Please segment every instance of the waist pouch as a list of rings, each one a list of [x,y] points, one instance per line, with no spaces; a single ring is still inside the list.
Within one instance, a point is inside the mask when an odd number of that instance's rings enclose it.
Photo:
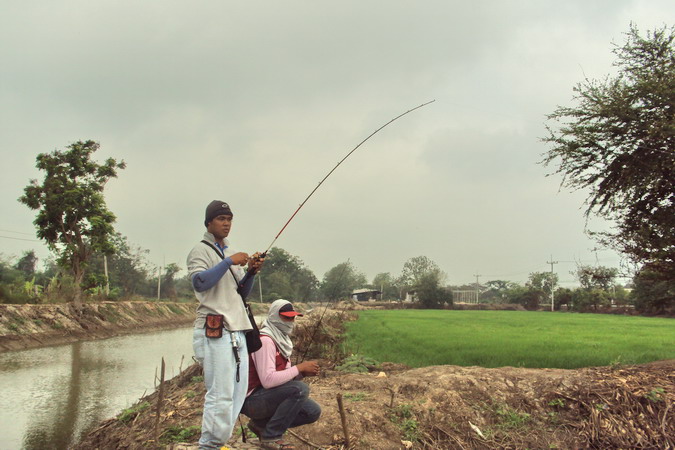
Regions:
[[[224,316],[215,314],[207,314],[205,324],[205,333],[206,337],[211,338],[220,338],[223,336],[224,320]]]

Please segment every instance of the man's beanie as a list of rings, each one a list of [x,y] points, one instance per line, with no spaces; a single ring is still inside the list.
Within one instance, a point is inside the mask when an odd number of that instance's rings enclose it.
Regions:
[[[212,221],[216,217],[220,215],[233,215],[229,206],[226,202],[214,200],[207,206],[205,216],[205,220],[204,225],[208,227],[208,223]]]

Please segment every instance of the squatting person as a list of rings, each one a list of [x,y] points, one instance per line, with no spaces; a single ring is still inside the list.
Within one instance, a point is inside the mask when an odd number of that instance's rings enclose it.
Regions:
[[[257,274],[263,262],[256,253],[251,257],[246,253],[233,251],[227,238],[231,230],[233,215],[227,202],[213,200],[206,208],[205,221],[206,231],[201,242],[194,246],[187,257],[187,269],[199,304],[193,332],[193,347],[196,359],[203,367],[206,390],[203,413],[201,436],[199,442],[199,449],[220,449],[231,436],[236,420],[247,393],[248,379],[248,355],[244,333],[252,328],[243,303],[241,295],[245,297],[252,288],[254,277],[250,277],[241,289],[242,295],[237,292],[238,285],[245,273],[243,267],[248,264],[250,270]]]
[[[262,345],[261,349],[250,355],[248,393],[241,412],[250,418],[248,428],[259,437],[262,449],[291,449],[295,447],[281,438],[288,428],[316,422],[321,414],[321,407],[309,397],[309,386],[300,380],[303,376],[316,376],[319,372],[319,364],[315,361],[303,362],[295,366],[291,365],[290,358],[293,348],[290,336],[293,330],[295,317],[303,315],[295,311],[291,302],[281,299],[273,302],[270,306],[268,316],[260,330]]]

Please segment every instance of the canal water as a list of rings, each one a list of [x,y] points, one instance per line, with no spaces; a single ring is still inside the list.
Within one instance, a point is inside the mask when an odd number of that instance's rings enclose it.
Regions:
[[[155,387],[155,378],[164,356],[166,367],[166,380],[178,374],[181,366],[185,368],[192,363],[192,327],[185,327],[167,331],[118,337],[102,340],[79,342],[72,344],[0,354],[0,450],[27,449],[67,449],[100,422],[117,414],[137,402],[144,393],[151,393]]]

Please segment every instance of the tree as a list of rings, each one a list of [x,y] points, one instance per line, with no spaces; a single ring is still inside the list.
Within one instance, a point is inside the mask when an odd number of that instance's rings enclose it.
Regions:
[[[549,136],[542,140],[552,145],[542,162],[546,165],[557,164],[555,172],[563,175],[563,186],[575,189],[589,189],[586,216],[594,214],[614,222],[615,226],[612,232],[594,234],[602,243],[615,247],[638,264],[648,264],[652,273],[664,280],[675,279],[675,182],[675,27],[664,27],[641,36],[636,27],[631,26],[625,45],[614,47],[618,75],[599,81],[585,79],[575,87],[577,105],[572,107],[558,107],[548,119],[560,125],[556,129],[549,127]]]
[[[436,308],[441,304],[447,302],[452,303],[452,295],[441,287],[445,280],[445,275],[434,261],[425,256],[418,256],[409,259],[404,264],[401,274],[398,279],[399,284],[407,289],[415,291],[422,306],[428,308]]]
[[[429,271],[421,275],[414,286],[420,305],[424,308],[438,308],[446,303],[452,304],[452,294],[442,287],[443,275],[441,271]]]
[[[597,266],[579,265],[576,270],[575,274],[582,288],[587,289],[598,289],[608,291],[615,281],[618,271],[616,268],[610,268],[602,266]]]
[[[435,262],[425,256],[418,256],[409,259],[405,262],[399,280],[400,284],[410,287],[414,286],[420,282],[425,275],[432,272],[442,273],[440,269]]]
[[[536,291],[540,291],[543,295],[539,298],[538,303],[543,303],[545,299],[549,299],[549,305],[551,295],[558,283],[558,275],[551,272],[534,272],[529,275],[527,286]]]
[[[508,301],[508,291],[518,286],[517,283],[504,280],[492,280],[485,283],[485,291],[481,293],[480,298],[484,301],[494,303],[503,303]]]
[[[120,233],[116,233],[110,238],[114,249],[114,254],[108,257],[108,277],[112,298],[119,296],[127,298],[137,294],[152,297],[156,296],[157,281],[149,280],[149,274],[155,272],[149,268],[147,257],[149,251],[140,247],[131,245],[126,237]],[[105,284],[104,273],[104,259],[102,254],[94,254],[88,265],[88,272],[98,274],[98,278]]]
[[[34,250],[24,252],[24,254],[18,261],[14,267],[18,270],[24,273],[25,277],[28,279],[32,278],[35,275],[36,267],[38,259],[36,255]]]
[[[396,283],[396,281],[389,272],[384,273],[379,273],[373,278],[372,287],[382,291],[382,299],[399,299],[400,293],[399,288]]]
[[[631,295],[635,302],[636,309],[643,312],[655,314],[673,313],[674,311],[668,311],[669,307],[675,304],[675,280],[662,280],[659,274],[652,271],[648,267],[644,267],[634,278],[634,286]]]
[[[160,296],[174,300],[177,298],[177,294],[176,285],[175,275],[181,270],[179,266],[174,263],[169,263],[164,269],[164,276],[162,277],[161,286]]]
[[[113,225],[116,216],[107,208],[103,195],[103,189],[108,180],[117,176],[117,169],[125,169],[125,163],[110,158],[100,165],[90,159],[92,154],[99,149],[99,144],[93,141],[79,141],[68,146],[66,151],[55,150],[55,152],[38,154],[36,167],[46,173],[41,185],[34,178],[24,190],[24,195],[18,199],[30,208],[38,211],[34,224],[37,229],[37,237],[45,241],[51,250],[58,254],[58,263],[69,269],[75,283],[74,303],[79,307],[81,303],[81,285],[84,279],[87,263],[94,251],[110,255],[114,249],[110,238],[114,232]]]
[[[348,297],[354,289],[365,286],[367,282],[365,275],[358,271],[350,261],[339,264],[327,271],[322,280],[320,290],[323,297],[330,301],[334,301],[339,299]]]
[[[281,298],[297,301],[307,302],[316,299],[318,292],[318,280],[312,271],[306,267],[300,258],[289,253],[282,248],[274,247],[268,252],[263,269],[257,281],[262,283],[264,301],[272,301]]]

